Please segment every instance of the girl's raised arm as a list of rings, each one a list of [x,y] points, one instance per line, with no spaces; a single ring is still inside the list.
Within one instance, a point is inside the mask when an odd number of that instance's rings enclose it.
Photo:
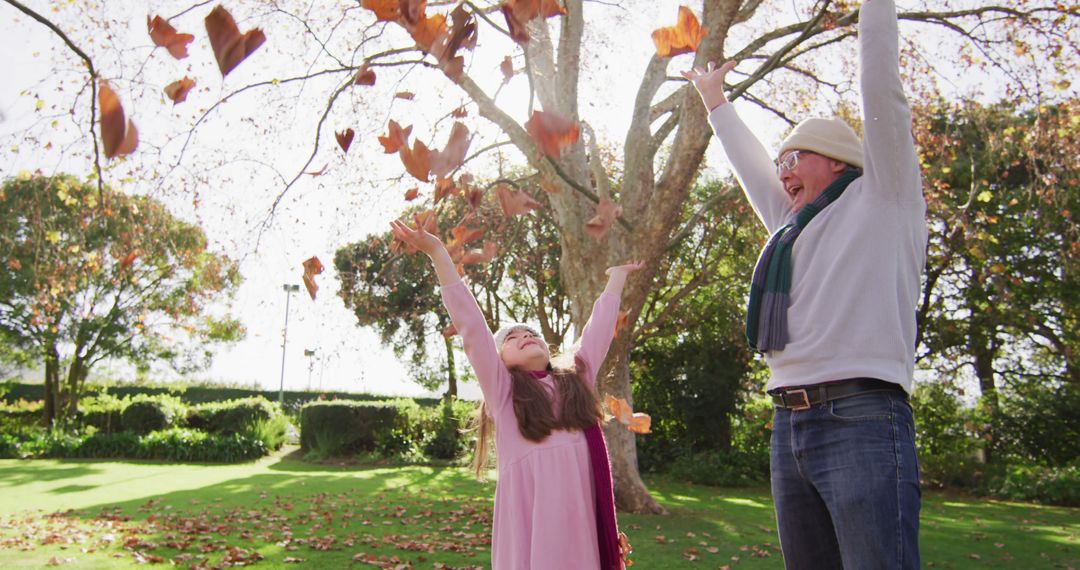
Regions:
[[[511,380],[508,372],[500,357],[492,335],[472,293],[458,274],[455,265],[445,247],[439,239],[421,228],[416,230],[395,219],[391,224],[391,231],[396,238],[430,256],[440,284],[443,301],[457,331],[461,335],[466,355],[474,369],[485,399],[493,413],[509,401]]]
[[[576,355],[586,366],[585,381],[591,385],[595,385],[597,372],[607,353],[614,336],[622,292],[628,275],[642,268],[645,262],[638,262],[612,267],[606,271],[609,278],[604,291],[594,304],[593,311],[581,334],[581,343]]]

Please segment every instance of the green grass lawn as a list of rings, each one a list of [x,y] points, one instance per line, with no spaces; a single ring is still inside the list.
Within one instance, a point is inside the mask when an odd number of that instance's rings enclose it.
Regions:
[[[248,465],[191,465],[133,462],[0,460],[0,568],[41,567],[56,564],[78,568],[112,568],[171,561],[181,566],[210,567],[256,561],[259,567],[345,567],[486,568],[489,562],[489,534],[494,484],[475,482],[464,469],[421,467],[383,468],[305,464],[283,453]],[[782,568],[768,490],[714,488],[653,479],[648,482],[657,499],[671,511],[670,516],[620,515],[620,525],[633,542],[635,568]],[[924,566],[936,568],[1080,568],[1080,511],[928,493],[924,496],[922,542]]]

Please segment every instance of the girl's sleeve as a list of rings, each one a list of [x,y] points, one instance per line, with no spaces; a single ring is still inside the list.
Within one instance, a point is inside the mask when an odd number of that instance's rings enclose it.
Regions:
[[[452,284],[441,287],[443,302],[458,333],[462,338],[466,355],[475,372],[485,400],[494,414],[498,410],[509,400],[511,378],[501,359],[492,335],[473,295],[462,279]]]
[[[594,304],[590,318],[583,329],[580,339],[580,347],[576,353],[576,358],[582,361],[585,366],[585,382],[591,386],[595,386],[597,373],[606,356],[614,336],[620,303],[620,296],[614,293],[604,292]]]

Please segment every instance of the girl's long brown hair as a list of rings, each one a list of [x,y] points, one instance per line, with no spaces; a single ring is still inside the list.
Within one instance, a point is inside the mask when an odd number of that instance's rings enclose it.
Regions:
[[[543,384],[528,372],[517,368],[510,369],[512,400],[520,434],[528,440],[539,443],[546,439],[553,430],[584,430],[596,424],[603,416],[598,395],[594,389],[586,385],[582,377],[583,365],[575,359],[574,369],[547,367],[553,378],[561,407],[559,417],[555,416],[554,403],[550,394]],[[473,425],[477,432],[477,439],[473,463],[473,467],[478,478],[483,479],[488,465],[491,438],[494,431],[494,422],[488,414],[487,404],[482,402],[473,421]]]

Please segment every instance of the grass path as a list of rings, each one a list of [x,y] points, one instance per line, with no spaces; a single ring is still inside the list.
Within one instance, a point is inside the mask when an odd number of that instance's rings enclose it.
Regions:
[[[0,568],[38,568],[56,564],[74,568],[126,568],[159,561],[198,568],[253,563],[258,567],[391,568],[486,568],[489,563],[489,534],[493,483],[477,483],[463,469],[427,467],[383,468],[306,464],[281,454],[248,464],[223,466],[129,462],[0,460]],[[782,568],[768,490],[713,488],[655,479],[648,482],[657,499],[672,512],[667,517],[620,514],[620,525],[631,537],[636,568]],[[924,565],[933,568],[1080,568],[1080,510],[991,501],[928,492],[924,498],[921,535]]]

